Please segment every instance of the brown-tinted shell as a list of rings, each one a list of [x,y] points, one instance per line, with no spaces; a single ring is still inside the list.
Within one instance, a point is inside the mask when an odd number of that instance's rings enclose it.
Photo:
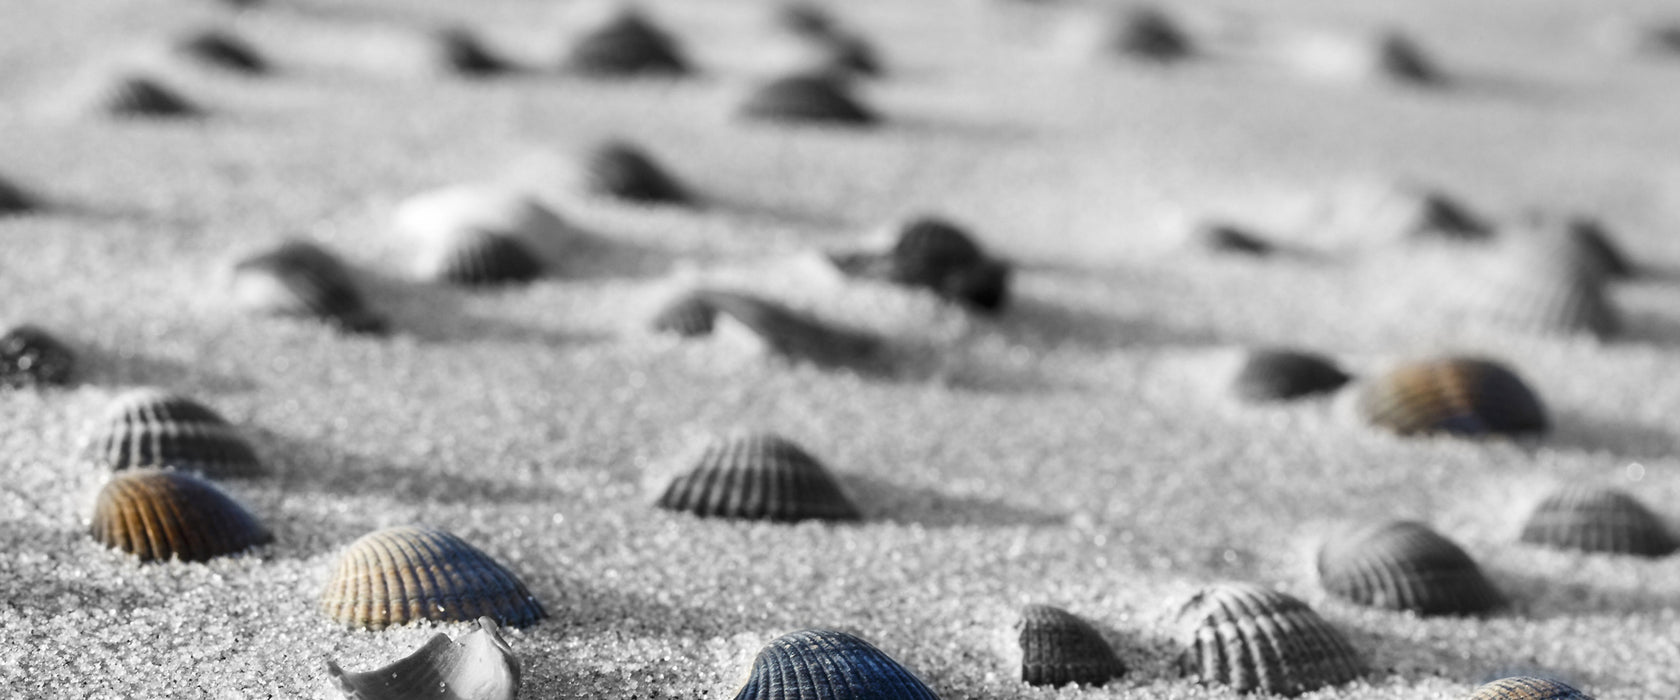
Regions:
[[[1158,7],[1145,5],[1123,9],[1114,16],[1109,48],[1124,56],[1159,62],[1167,62],[1187,58],[1195,52],[1189,37],[1168,14]]]
[[[1559,680],[1533,677],[1513,677],[1494,681],[1481,686],[1467,696],[1468,700],[1593,700],[1592,697]]]
[[[495,75],[510,72],[514,68],[508,61],[488,48],[471,29],[461,26],[443,26],[432,31],[431,39],[434,43],[438,64],[445,71],[462,76],[474,77]]]
[[[1369,423],[1401,435],[1444,433],[1463,436],[1509,435],[1544,433],[1549,427],[1546,411],[1539,398],[1518,375],[1500,364],[1488,360],[1463,357],[1447,357],[1405,364],[1371,381],[1358,397],[1358,409]]]
[[[74,351],[47,331],[34,325],[25,324],[14,327],[0,335],[0,388],[14,388],[65,385],[72,381],[77,363]]]
[[[353,700],[410,700],[416,698],[435,698],[439,700],[514,700],[518,692],[521,674],[520,663],[494,620],[482,616],[478,621],[478,629],[452,640],[442,633],[435,635],[428,643],[412,654],[375,670],[359,673],[346,672],[333,661],[328,661],[328,672],[345,696]]]
[[[808,361],[825,366],[868,366],[880,359],[884,348],[879,338],[859,331],[834,326],[776,303],[738,292],[709,290],[696,293],[719,314],[726,315],[750,331],[773,352],[788,358]]]
[[[1388,521],[1346,531],[1331,537],[1318,552],[1317,567],[1322,585],[1330,593],[1358,604],[1372,607],[1415,612],[1422,615],[1457,615],[1481,613],[1499,606],[1504,600],[1470,556],[1456,544],[1422,524],[1409,521]]]
[[[675,334],[682,337],[694,337],[710,334],[713,330],[717,311],[704,293],[687,293],[673,299],[660,309],[650,321],[651,327],[658,332]]]
[[[595,193],[629,201],[647,203],[680,203],[689,200],[685,189],[650,156],[640,148],[622,140],[610,140],[595,147],[582,159],[587,189]]]
[[[178,54],[202,64],[231,72],[253,75],[268,73],[271,66],[256,49],[240,37],[224,29],[210,28],[199,30],[181,38],[174,48]]]
[[[90,458],[115,470],[153,466],[201,472],[212,477],[255,475],[263,469],[253,449],[237,429],[212,409],[194,400],[157,389],[139,389],[125,393],[114,400],[88,442]]]
[[[790,123],[811,123],[847,126],[864,126],[878,122],[878,116],[855,97],[849,85],[833,75],[817,73],[800,73],[771,80],[750,92],[738,110],[742,117],[754,120]]]
[[[1281,348],[1264,348],[1251,351],[1233,380],[1233,390],[1238,397],[1250,401],[1267,401],[1288,400],[1333,391],[1344,385],[1351,378],[1331,360],[1317,353]]]
[[[1059,608],[1046,605],[1028,605],[1022,609],[1016,627],[1022,652],[1022,680],[1031,685],[1059,686],[1074,683],[1100,686],[1126,672],[1126,668],[1116,655],[1113,649],[1096,629],[1078,616]]]
[[[593,77],[622,77],[642,75],[682,75],[690,72],[689,63],[674,38],[632,8],[624,8],[603,24],[578,37],[567,52],[563,65],[566,70]]]
[[[709,517],[785,521],[812,519],[835,520],[856,520],[861,514],[825,466],[796,443],[768,433],[736,433],[717,437],[707,443],[689,470],[673,478],[656,503],[659,507]]]
[[[245,258],[234,264],[232,282],[234,300],[243,308],[254,313],[319,319],[349,331],[376,333],[385,330],[385,319],[368,307],[348,268],[332,253],[314,243],[294,238],[271,249]]]
[[[1182,646],[1181,666],[1207,684],[1224,684],[1239,692],[1259,691],[1289,696],[1351,681],[1364,673],[1364,663],[1342,634],[1304,603],[1292,596],[1250,584],[1223,584],[1204,589],[1177,610],[1176,621]]]
[[[486,230],[463,230],[438,242],[427,276],[433,279],[468,286],[485,286],[527,282],[543,276],[544,266],[538,254],[517,236]]]
[[[0,177],[0,215],[20,214],[35,210],[38,205],[34,197],[17,184],[3,177]]]
[[[272,540],[271,535],[252,514],[208,482],[184,473],[151,469],[134,469],[115,473],[98,494],[91,529],[92,538],[104,545],[136,555],[142,561],[165,561],[173,558],[191,562],[206,561],[214,557],[236,553]]]
[[[1666,556],[1680,547],[1660,519],[1634,497],[1620,490],[1607,487],[1567,486],[1554,491],[1539,503],[1526,522],[1520,536],[1521,541],[1553,548],[1646,556]]]
[[[177,93],[174,89],[153,77],[137,74],[118,74],[105,77],[103,83],[96,86],[90,97],[89,111],[111,117],[126,118],[171,118],[194,117],[202,114],[202,109]]]
[[[878,648],[851,634],[825,629],[807,629],[779,637],[764,647],[755,659],[747,681],[733,700],[938,700],[937,696],[916,676]]]
[[[448,531],[425,526],[399,526],[371,532],[352,543],[343,550],[321,597],[321,609],[334,621],[354,627],[376,629],[427,619],[442,621],[470,621],[487,616],[502,624],[518,627],[529,626],[548,615],[517,577],[486,554]]]

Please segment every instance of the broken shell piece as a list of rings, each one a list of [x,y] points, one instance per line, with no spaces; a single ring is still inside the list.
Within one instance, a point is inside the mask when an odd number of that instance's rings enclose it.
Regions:
[[[88,87],[80,105],[82,110],[93,115],[117,118],[180,118],[198,116],[203,112],[200,108],[180,95],[172,88],[155,78],[135,73],[120,73],[96,78],[97,82]]]
[[[1323,587],[1334,595],[1364,606],[1416,612],[1421,615],[1464,615],[1484,612],[1501,605],[1504,599],[1483,574],[1477,564],[1459,546],[1424,525],[1409,521],[1391,521],[1372,524],[1333,536],[1322,547],[1317,558],[1317,568]]]
[[[43,329],[33,325],[23,324],[12,328],[0,336],[0,388],[38,387],[52,385],[66,385],[73,379],[76,365],[75,354],[68,346]]]
[[[356,628],[379,629],[425,619],[445,621],[469,621],[485,615],[509,626],[525,627],[545,618],[548,614],[517,577],[486,554],[448,531],[425,526],[399,526],[371,532],[345,547],[321,596],[321,609],[333,620]]]
[[[182,56],[207,66],[237,73],[255,75],[269,72],[270,65],[255,48],[238,36],[226,30],[212,28],[200,30],[184,37],[175,45],[175,51]]]
[[[1251,401],[1266,401],[1287,400],[1337,390],[1351,378],[1330,359],[1314,353],[1285,349],[1258,349],[1250,352],[1233,381],[1233,390],[1240,398]]]
[[[645,75],[682,75],[690,72],[690,66],[674,39],[635,9],[625,5],[604,22],[577,37],[569,49],[563,61],[564,69],[578,74],[595,77],[623,77]]]
[[[792,359],[805,360],[824,366],[868,366],[879,360],[886,349],[880,338],[860,331],[834,326],[776,303],[742,293],[723,291],[701,291],[696,293],[719,314],[727,317],[770,352]]]
[[[422,279],[464,282],[529,279],[559,263],[576,240],[576,235],[555,212],[525,193],[498,185],[455,185],[412,196],[397,207],[393,216],[393,229],[414,245],[414,271]]]
[[[1519,376],[1496,362],[1476,358],[1448,357],[1405,364],[1371,381],[1358,396],[1359,411],[1370,424],[1403,435],[1442,433],[1464,436],[1542,434],[1549,428],[1546,412],[1538,397]]]
[[[1084,620],[1062,609],[1046,605],[1028,605],[1022,609],[1016,628],[1019,632],[1019,642],[1022,653],[1022,681],[1035,686],[1061,686],[1071,683],[1101,686],[1126,672],[1126,668],[1097,630]]]
[[[1548,495],[1529,516],[1520,536],[1520,541],[1552,548],[1656,557],[1668,555],[1680,547],[1659,518],[1634,497],[1620,490],[1608,487],[1566,486]]]
[[[184,473],[146,468],[116,472],[98,494],[91,527],[92,538],[104,545],[136,555],[142,561],[166,561],[172,558],[190,562],[202,562],[218,556],[236,553],[272,540],[271,535],[253,515],[210,483]]]
[[[708,442],[689,470],[673,479],[656,502],[660,508],[693,513],[700,516],[789,522],[808,519],[857,520],[861,514],[825,466],[795,443],[768,433],[738,433],[718,437]]]
[[[1343,635],[1304,603],[1292,596],[1251,584],[1223,584],[1203,589],[1177,610],[1176,622],[1183,651],[1180,662],[1187,672],[1195,674],[1203,684],[1224,684],[1239,692],[1261,691],[1288,696],[1350,681],[1364,674],[1364,664]]]
[[[921,680],[885,653],[860,638],[843,632],[821,629],[807,629],[777,638],[764,647],[755,659],[748,679],[733,700],[933,700],[939,699]]]
[[[194,400],[158,389],[134,389],[115,398],[88,442],[88,451],[92,459],[114,470],[153,466],[201,472],[209,476],[249,476],[259,473],[262,467],[253,449],[237,429],[212,409]]]
[[[1481,686],[1468,696],[1468,700],[1593,700],[1592,697],[1559,680],[1533,677],[1513,677],[1494,681]]]
[[[416,698],[437,698],[441,700],[512,700],[517,696],[521,674],[519,662],[494,619],[480,616],[477,629],[452,640],[441,632],[414,653],[379,669],[360,673],[347,673],[333,661],[328,661],[328,671],[345,695],[352,700],[408,700]]]
[[[235,303],[250,312],[282,316],[317,318],[352,332],[379,333],[385,329],[385,319],[368,308],[349,271],[336,256],[316,244],[299,239],[291,239],[272,249],[243,259],[234,264],[231,284]]]
[[[829,74],[799,73],[771,80],[750,92],[739,107],[739,114],[744,118],[752,120],[787,123],[807,123],[846,126],[866,126],[878,121],[877,115],[858,100],[844,81]]]
[[[594,147],[583,159],[587,188],[595,193],[629,201],[647,203],[680,203],[689,199],[683,187],[641,148],[622,140],[611,140]]]

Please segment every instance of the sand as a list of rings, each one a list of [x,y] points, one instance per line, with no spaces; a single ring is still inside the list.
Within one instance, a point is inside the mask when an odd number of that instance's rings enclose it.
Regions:
[[[1215,580],[1264,581],[1305,599],[1348,634],[1374,671],[1321,697],[1455,698],[1504,668],[1562,672],[1599,698],[1673,697],[1680,689],[1680,649],[1673,642],[1680,562],[1554,553],[1514,542],[1526,511],[1554,484],[1588,479],[1627,488],[1668,518],[1679,517],[1673,415],[1680,411],[1680,285],[1660,273],[1615,288],[1629,331],[1611,342],[1510,332],[1433,303],[1451,287],[1452,246],[1408,246],[1310,225],[1316,206],[1359,182],[1410,179],[1439,185],[1496,219],[1536,206],[1601,216],[1634,258],[1660,270],[1680,265],[1680,101],[1672,100],[1680,63],[1609,48],[1597,30],[1607,16],[1658,17],[1660,2],[1226,3],[1276,35],[1406,27],[1458,81],[1448,89],[1415,90],[1303,73],[1235,47],[1168,69],[1071,58],[1062,25],[1082,4],[942,0],[846,2],[842,16],[879,43],[891,76],[861,90],[887,121],[875,131],[781,129],[731,120],[734,100],[773,70],[754,48],[774,38],[764,3],[711,0],[647,3],[704,69],[697,79],[612,85],[538,71],[486,83],[437,77],[414,34],[427,21],[464,21],[519,62],[548,67],[577,21],[570,7],[524,2],[280,1],[230,20],[209,3],[9,1],[0,10],[0,172],[54,202],[46,213],[0,218],[0,323],[31,321],[59,332],[83,354],[83,382],[64,390],[0,392],[0,684],[18,697],[294,697],[323,693],[326,658],[357,672],[384,664],[465,623],[348,632],[318,614],[315,601],[339,548],[374,528],[417,521],[448,528],[506,563],[548,607],[552,619],[508,636],[524,665],[524,697],[731,697],[758,647],[791,629],[824,625],[862,634],[949,698],[1223,696],[1176,674],[1169,607]],[[272,474],[221,484],[274,529],[274,545],[207,564],[143,565],[94,543],[83,532],[103,471],[73,459],[79,441],[113,396],[139,385],[165,386],[211,404],[248,432]],[[1281,343],[1325,351],[1362,377],[1402,359],[1460,350],[1504,359],[1541,393],[1558,429],[1539,442],[1398,439],[1359,425],[1340,397],[1256,408],[1231,399],[1228,381],[1245,346]],[[490,179],[528,184],[596,242],[555,278],[503,291],[471,292],[408,279],[389,215],[403,197],[437,186]],[[651,508],[649,488],[694,439],[735,427],[777,430],[827,460],[870,517],[861,525],[708,522]],[[1516,604],[1490,619],[1426,619],[1360,608],[1326,597],[1308,565],[1317,540],[1345,519],[1421,518],[1465,547]],[[904,369],[885,377],[756,357],[729,343],[681,343],[645,332],[642,321],[670,295],[700,281],[735,285],[895,338]],[[812,251],[855,244],[881,223],[925,211],[964,221],[993,252],[1019,263],[1015,304],[998,318],[973,317],[919,293],[825,277]],[[343,336],[316,324],[249,317],[231,308],[217,275],[233,256],[285,236],[305,236],[343,253],[398,331],[389,339]],[[1101,690],[1028,689],[995,643],[1028,601],[1068,607],[1106,630],[1133,672]],[[609,134],[636,139],[706,198],[703,208],[639,208],[583,199],[562,183],[567,155]],[[202,120],[155,124],[66,116],[69,87],[106,64],[148,63],[209,111]],[[278,74],[254,80],[176,64],[155,47],[176,32],[226,20],[276,62]],[[1236,216],[1291,246],[1291,254],[1258,262],[1187,249],[1172,223],[1188,213]],[[1219,25],[1226,7],[1185,3]]]

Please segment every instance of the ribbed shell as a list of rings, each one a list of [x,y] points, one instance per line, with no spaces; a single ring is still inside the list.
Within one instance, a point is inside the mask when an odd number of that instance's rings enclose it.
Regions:
[[[241,552],[253,546],[271,541],[271,535],[253,515],[210,483],[184,473],[151,469],[136,469],[115,473],[98,494],[90,532],[95,540],[107,546],[133,554],[143,561],[164,561],[173,558],[191,562],[206,561],[214,557]]]
[[[1479,308],[1495,320],[1516,329],[1549,334],[1588,333],[1600,337],[1614,334],[1620,326],[1619,316],[1606,293],[1606,263],[1597,257],[1571,227],[1535,227],[1505,235],[1505,243],[1492,251],[1487,268],[1474,283],[1472,291]]]
[[[831,630],[809,629],[782,636],[769,643],[756,657],[748,680],[733,700],[938,700],[938,696],[910,672],[882,651],[856,636]]]
[[[1061,686],[1070,683],[1089,684],[1099,686],[1126,673],[1126,668],[1097,630],[1079,617],[1062,609],[1046,605],[1028,605],[1022,609],[1017,626],[1022,654],[1022,680],[1031,685]]]
[[[255,475],[263,469],[253,449],[237,429],[209,407],[188,398],[155,389],[137,389],[115,398],[88,443],[91,458],[115,470],[137,467],[156,466],[201,472],[212,477]]]
[[[1659,518],[1631,495],[1611,487],[1566,486],[1547,496],[1535,509],[1524,526],[1520,537],[1521,541],[1553,548],[1646,556],[1666,556],[1680,547]]]
[[[462,76],[485,76],[509,72],[513,68],[505,59],[493,52],[469,29],[459,26],[445,26],[434,30],[431,36],[440,66],[443,70]]]
[[[92,98],[91,111],[108,116],[122,118],[173,118],[197,116],[201,113],[201,109],[180,95],[173,89],[150,77],[132,74],[110,76],[105,84],[98,87]]]
[[[412,700],[418,698],[436,698],[440,700],[514,700],[520,685],[520,664],[511,647],[502,637],[497,622],[487,617],[478,618],[479,628],[452,641],[441,632],[414,653],[379,669],[360,673],[347,673],[333,661],[328,661],[328,671],[346,697],[355,700]]]
[[[1140,6],[1122,10],[1115,16],[1109,47],[1121,55],[1160,62],[1174,61],[1189,57],[1194,51],[1191,40],[1172,18],[1159,8],[1152,6]]]
[[[1465,436],[1506,435],[1544,433],[1549,427],[1546,411],[1539,398],[1518,376],[1502,365],[1487,360],[1459,357],[1449,357],[1405,364],[1370,382],[1359,395],[1358,404],[1361,413],[1371,424],[1401,435],[1444,433]]]
[[[663,509],[689,512],[700,516],[789,522],[808,519],[857,520],[861,514],[825,466],[795,443],[775,435],[760,433],[739,433],[717,437],[706,445],[690,470],[674,478],[656,503]]]
[[[713,332],[716,310],[704,294],[689,293],[675,298],[654,315],[650,324],[655,331],[675,334],[684,337],[695,337],[709,334]]]
[[[1227,685],[1239,692],[1260,691],[1289,696],[1354,680],[1364,672],[1364,664],[1343,635],[1304,603],[1286,594],[1249,584],[1227,584],[1204,589],[1177,611],[1180,641],[1185,647],[1180,663],[1204,683]]]
[[[1529,677],[1514,677],[1494,681],[1481,686],[1468,696],[1468,700],[1593,700],[1592,697],[1558,680]]]
[[[509,281],[531,279],[549,264],[566,256],[576,234],[554,211],[520,189],[490,184],[460,184],[425,191],[405,199],[393,212],[392,228],[414,252],[415,274],[424,280],[463,281],[505,279]]]
[[[233,284],[235,301],[243,308],[261,314],[316,318],[354,332],[382,332],[385,328],[385,318],[369,309],[350,272],[336,256],[316,244],[293,238],[272,249],[241,260],[234,265]]]
[[[428,268],[430,278],[461,285],[482,286],[526,282],[540,277],[544,271],[544,265],[536,253],[518,237],[497,232],[478,230],[465,230],[439,241]]]
[[[1255,256],[1264,256],[1274,252],[1274,246],[1262,236],[1239,226],[1223,222],[1208,222],[1197,227],[1195,234],[1198,243],[1209,250]]]
[[[675,39],[634,10],[627,9],[618,13],[606,23],[580,36],[568,51],[563,64],[567,70],[585,75],[601,77],[621,77],[639,75],[681,75],[690,72],[690,67]]]
[[[401,526],[375,531],[351,543],[341,555],[321,597],[321,608],[331,619],[352,627],[379,629],[425,619],[444,621],[468,621],[487,616],[502,624],[518,627],[529,626],[548,615],[519,579],[487,555],[448,531],[425,526]]]
[[[860,332],[832,326],[778,304],[745,294],[725,291],[703,291],[695,293],[718,313],[726,315],[750,330],[773,352],[789,358],[807,360],[820,365],[833,366],[866,365],[878,359],[883,348],[879,338]]]
[[[19,186],[3,177],[0,177],[0,215],[25,213],[37,209],[36,199]]]
[[[66,385],[73,379],[76,369],[76,354],[67,346],[45,330],[33,325],[24,324],[15,327],[0,336],[0,387],[20,388],[33,386]]]
[[[627,142],[614,140],[601,144],[585,156],[583,165],[588,189],[595,193],[630,201],[648,203],[679,203],[687,201],[688,196],[683,187],[648,155],[641,149]]]
[[[1233,381],[1233,390],[1238,397],[1251,401],[1266,401],[1287,400],[1337,390],[1351,378],[1328,358],[1311,352],[1277,348],[1251,350]]]
[[[1317,567],[1322,585],[1333,594],[1364,606],[1415,612],[1422,615],[1459,615],[1485,612],[1502,604],[1503,597],[1484,575],[1473,559],[1454,543],[1419,522],[1390,521],[1343,532],[1327,541],[1318,554]]]
[[[181,38],[175,49],[182,55],[205,65],[228,71],[253,75],[267,73],[270,69],[269,64],[254,47],[236,35],[222,29],[205,29]]]
[[[799,122],[859,126],[873,124],[878,120],[877,116],[854,97],[849,87],[841,80],[827,74],[796,74],[775,79],[762,85],[749,94],[740,107],[740,115],[750,119],[778,122]]]

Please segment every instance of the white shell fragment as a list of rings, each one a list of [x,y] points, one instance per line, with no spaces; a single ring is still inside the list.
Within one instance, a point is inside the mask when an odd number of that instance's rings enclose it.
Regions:
[[[510,646],[500,635],[498,625],[489,617],[478,618],[478,629],[452,640],[441,632],[413,654],[376,670],[360,673],[348,673],[332,661],[328,661],[328,672],[346,697],[355,700],[407,700],[425,698],[456,700],[511,700],[517,696],[520,683],[520,665]]]

